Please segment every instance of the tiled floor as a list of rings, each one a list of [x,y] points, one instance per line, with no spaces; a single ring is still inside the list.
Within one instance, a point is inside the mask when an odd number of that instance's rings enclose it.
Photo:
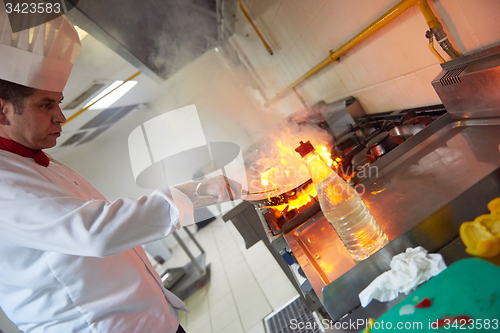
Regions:
[[[270,253],[262,242],[256,244],[249,249],[245,248],[243,239],[231,222],[225,223],[219,218],[194,234],[196,238],[207,253],[207,263],[211,263],[211,281],[185,301],[191,313],[180,312],[180,322],[188,333],[265,333],[263,318],[279,308],[296,295],[296,291]],[[173,256],[165,266],[176,267],[182,266],[190,260],[180,247],[172,248]],[[198,250],[190,240],[186,240],[187,245],[194,255],[200,254]]]

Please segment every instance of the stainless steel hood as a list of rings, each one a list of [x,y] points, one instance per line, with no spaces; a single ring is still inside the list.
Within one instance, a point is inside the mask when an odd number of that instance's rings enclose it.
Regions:
[[[216,0],[152,0],[148,1],[120,0],[93,1],[88,0],[68,0],[77,6],[66,14],[73,22],[92,35],[146,74],[157,80],[167,78],[214,46],[221,40],[231,35],[234,28],[234,19],[236,11],[236,1]]]
[[[440,74],[431,83],[448,111],[454,119],[474,118],[498,116],[500,112],[500,43],[488,48],[473,52],[462,57],[441,64],[442,70]]]

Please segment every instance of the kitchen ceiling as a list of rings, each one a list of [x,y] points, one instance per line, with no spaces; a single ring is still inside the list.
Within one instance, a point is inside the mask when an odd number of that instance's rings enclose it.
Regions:
[[[86,0],[67,0],[77,5],[67,13],[68,18],[88,36],[82,39],[82,49],[76,61],[70,78],[64,92],[65,98],[61,106],[67,118],[79,111],[91,99],[116,80],[123,80],[139,70],[144,74],[134,79],[138,84],[108,109],[88,110],[64,126],[64,132],[55,149],[63,147],[72,149],[93,139],[109,128],[112,124],[98,124],[90,130],[84,128],[87,124],[102,118],[102,114],[114,113],[122,115],[113,119],[118,120],[138,106],[149,102],[159,91],[162,82],[233,33],[236,19],[237,0],[155,0],[144,2],[129,0],[110,0],[101,2]],[[121,112],[124,107],[127,113]]]
[[[209,49],[215,46],[218,41],[229,36],[227,31],[231,29],[231,22],[234,30],[234,20],[226,19],[235,16],[237,1],[215,0],[152,0],[146,1],[124,0],[91,1],[87,0],[68,0],[77,6],[66,14],[71,21],[85,30],[146,74],[155,79],[166,79]]]

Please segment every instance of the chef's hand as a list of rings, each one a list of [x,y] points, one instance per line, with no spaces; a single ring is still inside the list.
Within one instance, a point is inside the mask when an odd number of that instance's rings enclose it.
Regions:
[[[192,201],[195,208],[203,207],[218,203],[221,203],[238,199],[242,196],[242,185],[224,176],[217,176],[212,178],[200,181],[187,183],[175,186],[178,189],[187,195]]]

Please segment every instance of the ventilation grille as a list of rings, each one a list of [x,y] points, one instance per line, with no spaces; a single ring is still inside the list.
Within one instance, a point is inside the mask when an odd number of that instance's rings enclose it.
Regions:
[[[460,83],[461,81],[459,75],[465,70],[467,66],[461,66],[463,67],[458,67],[454,69],[447,71],[440,80],[441,85],[444,86]]]
[[[130,112],[135,109],[139,105],[129,105],[131,106],[118,107],[107,109],[103,111],[86,123],[75,132],[77,132],[64,142],[61,146],[65,146],[78,145],[86,143],[94,139],[105,131],[121,119]]]
[[[293,301],[280,310],[272,314],[265,318],[266,333],[319,333],[324,332],[324,328],[316,315],[308,309],[301,297],[297,296]]]
[[[67,110],[71,110],[76,108],[77,107],[102,88],[103,88],[105,84],[103,83],[95,83],[89,88],[69,103],[62,109]]]

